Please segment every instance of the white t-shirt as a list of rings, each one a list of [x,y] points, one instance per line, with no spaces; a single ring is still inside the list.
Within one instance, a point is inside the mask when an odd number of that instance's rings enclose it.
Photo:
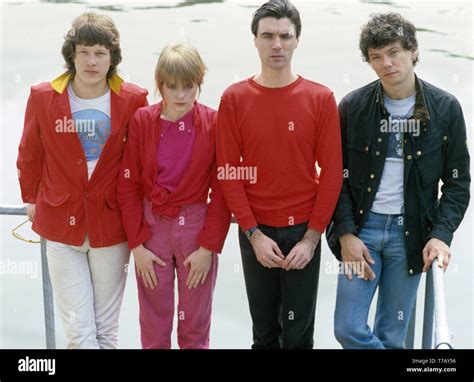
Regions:
[[[110,89],[103,95],[97,98],[91,99],[87,99],[79,98],[74,92],[70,83],[68,86],[68,92],[72,116],[75,126],[75,128],[81,142],[87,162],[88,174],[89,180],[93,172],[104,147],[111,133],[110,100]]]
[[[400,100],[393,100],[384,95],[384,99],[385,105],[390,115],[387,126],[388,128],[387,134],[389,140],[386,158],[380,184],[373,204],[371,208],[372,212],[383,214],[402,214],[404,205],[403,184],[404,186],[403,133],[406,132],[409,125],[408,119],[413,115],[416,95]]]

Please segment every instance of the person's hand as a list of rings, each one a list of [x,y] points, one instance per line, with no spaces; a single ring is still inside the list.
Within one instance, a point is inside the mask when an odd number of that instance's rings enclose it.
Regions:
[[[285,258],[278,246],[276,242],[262,233],[258,228],[250,238],[250,242],[256,255],[257,261],[259,261],[261,265],[267,268],[281,268],[283,264]]]
[[[199,247],[199,248],[191,253],[186,259],[183,263],[185,267],[190,267],[186,284],[189,289],[196,288],[201,284],[204,284],[211,266],[212,260],[212,252],[203,247]]]
[[[375,262],[371,256],[369,251],[365,244],[356,235],[349,233],[341,236],[339,239],[341,246],[341,253],[344,269],[346,276],[349,280],[352,280],[352,273],[358,274],[359,277],[367,281],[375,279],[375,274],[369,264],[375,264]]]
[[[158,285],[158,282],[154,268],[154,262],[163,267],[166,266],[165,262],[141,244],[132,250],[132,252],[137,270],[138,275],[141,277],[145,286],[152,289]]]
[[[427,271],[436,257],[438,260],[438,267],[442,268],[446,271],[451,257],[451,253],[450,249],[448,245],[442,241],[436,238],[431,238],[424,247],[423,252],[423,259],[424,263],[423,272]]]
[[[319,242],[321,235],[322,234],[312,229],[308,229],[302,240],[297,243],[286,257],[283,263],[282,268],[286,270],[295,269],[302,269],[310,262],[314,255],[314,252]]]
[[[27,204],[26,207],[27,216],[29,220],[29,221],[33,222],[35,217],[35,204]]]

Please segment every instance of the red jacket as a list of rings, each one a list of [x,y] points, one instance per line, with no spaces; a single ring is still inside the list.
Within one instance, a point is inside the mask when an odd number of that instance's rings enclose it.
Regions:
[[[71,77],[66,73],[49,83],[43,83],[32,87],[25,114],[24,129],[19,148],[17,163],[18,172],[23,202],[36,204],[36,211],[32,229],[47,239],[71,245],[82,246],[87,232],[91,247],[100,247],[109,246],[126,241],[120,213],[116,201],[116,191],[117,177],[127,134],[129,118],[137,108],[147,105],[147,91],[133,84],[125,83],[117,74],[108,81],[111,92],[111,132],[90,180],[88,180],[87,163],[77,132],[57,132],[57,121],[67,122],[72,120],[67,87]]]
[[[178,216],[181,207],[187,205],[206,202],[210,198],[206,220],[197,240],[199,245],[214,252],[221,253],[230,224],[231,214],[227,206],[218,182],[215,160],[215,131],[216,111],[206,106],[196,102],[193,115],[196,132],[196,138],[189,167],[175,191],[171,193],[159,186],[156,182],[158,167],[157,160],[157,148],[160,140],[159,127],[161,108],[161,103],[139,109],[130,120],[129,137],[122,161],[122,165],[118,185],[118,199],[122,214],[123,222],[127,235],[129,247],[133,249],[147,240],[150,236],[149,228],[143,216],[143,206],[144,197],[152,201],[154,212],[161,215],[172,217]],[[212,191],[209,196],[209,187]]]

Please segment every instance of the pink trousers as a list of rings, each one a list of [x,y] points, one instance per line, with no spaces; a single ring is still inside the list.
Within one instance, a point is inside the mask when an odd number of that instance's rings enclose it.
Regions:
[[[175,306],[175,274],[177,278],[178,303],[177,308],[177,335],[179,348],[208,349],[209,344],[212,302],[212,297],[217,274],[218,262],[217,254],[212,254],[212,263],[206,281],[194,289],[188,289],[186,282],[191,266],[184,267],[183,263],[188,256],[199,247],[196,241],[205,219],[207,210],[207,204],[196,204],[183,207],[178,217],[170,218],[153,214],[150,201],[144,201],[144,214],[152,235],[143,245],[166,263],[165,268],[155,263],[154,267],[158,281],[158,286],[153,289],[146,288],[142,280],[137,273],[137,278],[140,312],[141,341],[143,349],[171,349],[171,337]]]

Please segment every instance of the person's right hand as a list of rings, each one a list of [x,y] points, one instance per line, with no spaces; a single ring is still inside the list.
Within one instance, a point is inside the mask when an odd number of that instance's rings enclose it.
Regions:
[[[152,289],[157,286],[158,283],[154,268],[154,262],[163,267],[167,264],[152,252],[144,247],[142,244],[132,249],[132,252],[137,270],[138,275],[141,277],[145,286]]]
[[[27,204],[26,207],[27,216],[29,220],[29,221],[33,222],[35,217],[35,204]]]
[[[280,268],[283,266],[283,262],[285,258],[278,246],[276,242],[262,233],[261,231],[257,229],[250,238],[250,242],[254,250],[257,259],[264,267],[271,268]]]
[[[344,269],[344,273],[349,280],[352,280],[352,274],[355,273],[366,281],[375,279],[375,274],[369,265],[369,264],[375,264],[375,262],[371,256],[369,251],[365,244],[356,235],[349,233],[341,236],[339,239],[341,246],[341,253]]]

